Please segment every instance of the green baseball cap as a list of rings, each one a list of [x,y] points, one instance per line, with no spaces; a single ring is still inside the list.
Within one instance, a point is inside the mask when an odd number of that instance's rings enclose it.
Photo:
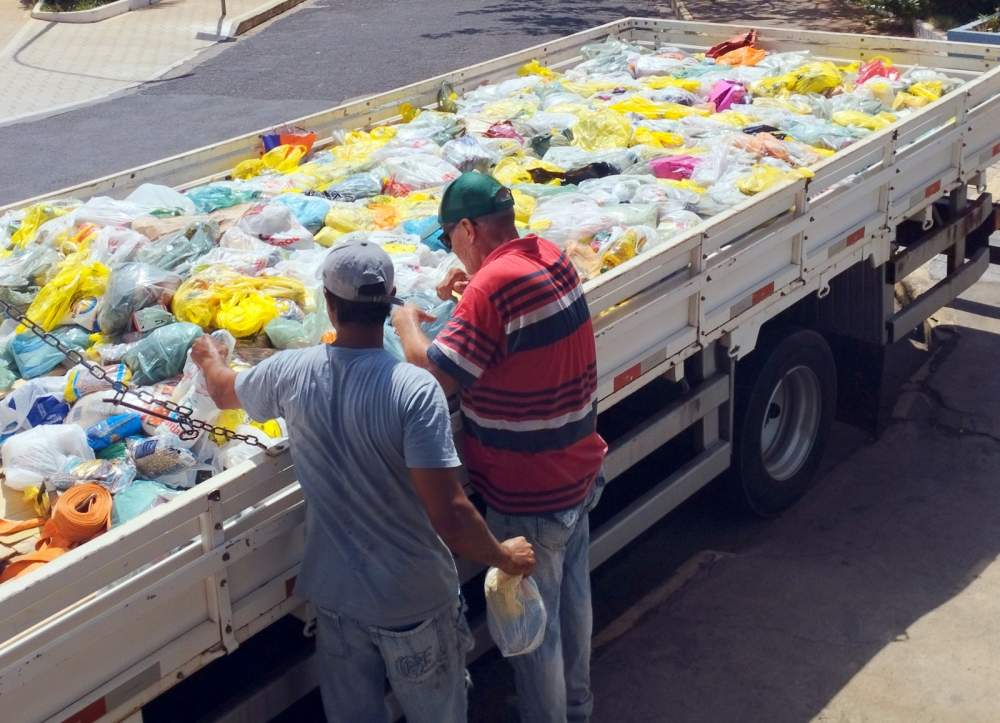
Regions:
[[[443,194],[440,206],[438,220],[441,225],[454,224],[464,218],[472,219],[514,207],[514,200],[510,190],[491,176],[475,171],[464,173],[447,186]]]

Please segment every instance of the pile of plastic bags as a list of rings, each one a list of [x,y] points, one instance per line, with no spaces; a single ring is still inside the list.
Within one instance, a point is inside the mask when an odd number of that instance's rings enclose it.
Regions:
[[[316,134],[292,127],[264,135],[261,154],[238,164],[227,178],[185,190],[145,184],[123,198],[55,199],[0,216],[0,297],[105,370],[103,381],[12,320],[0,324],[0,443],[6,493],[24,494],[43,522],[60,495],[77,484],[100,484],[113,496],[112,525],[128,520],[210,475],[247,459],[253,448],[207,434],[187,439],[179,422],[108,403],[114,379],[191,408],[197,418],[269,442],[284,435],[280,420],[254,424],[244,413],[215,409],[188,351],[202,333],[214,333],[227,344],[234,369],[248,366],[277,351],[331,340],[318,270],[329,247],[360,236],[382,246],[396,262],[398,294],[438,317],[426,330],[433,335],[448,320],[453,303],[437,300],[435,284],[458,261],[440,245],[436,216],[443,187],[465,170],[490,172],[513,190],[518,228],[561,245],[587,280],[673,241],[706,219],[774,186],[811,176],[810,166],[951,91],[960,82],[928,69],[895,67],[888,57],[841,65],[803,52],[769,53],[757,46],[756,33],[747,33],[697,55],[672,47],[648,49],[613,39],[582,48],[583,61],[563,73],[529,62],[510,80],[481,86],[461,97],[443,92],[437,108],[400,107],[401,123],[338,133],[331,144],[314,149]],[[401,357],[398,339],[387,325],[386,348]]]

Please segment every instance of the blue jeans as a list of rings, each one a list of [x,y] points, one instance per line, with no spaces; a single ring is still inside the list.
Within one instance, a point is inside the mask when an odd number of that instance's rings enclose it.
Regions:
[[[326,718],[329,723],[365,723],[388,720],[384,702],[386,677],[409,723],[464,723],[467,719],[467,700],[468,678],[465,666],[466,655],[474,643],[460,601],[458,599],[412,629],[400,631],[370,626],[328,610],[317,607],[317,657],[319,662],[320,686]]]
[[[589,561],[589,512],[596,504],[602,491],[603,479],[599,479],[585,502],[570,510],[539,515],[507,515],[488,508],[487,520],[495,536],[501,540],[522,535],[535,545],[536,567],[532,576],[538,586],[547,610],[547,625],[543,643],[532,653],[508,658],[514,670],[521,723],[562,723],[566,721],[588,721],[593,710],[593,700],[590,688],[590,666],[592,619]]]

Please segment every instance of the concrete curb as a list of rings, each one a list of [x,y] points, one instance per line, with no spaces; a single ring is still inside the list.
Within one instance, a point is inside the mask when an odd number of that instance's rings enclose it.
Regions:
[[[89,23],[98,22],[137,9],[158,3],[161,0],[119,0],[94,8],[77,11],[46,11],[42,9],[44,0],[39,0],[33,7],[31,13],[32,18],[49,22],[82,23]]]
[[[300,4],[306,0],[271,0],[252,10],[235,16],[222,18],[217,25],[204,27],[196,34],[200,37],[214,37],[220,40],[227,39],[232,39],[244,33]]]

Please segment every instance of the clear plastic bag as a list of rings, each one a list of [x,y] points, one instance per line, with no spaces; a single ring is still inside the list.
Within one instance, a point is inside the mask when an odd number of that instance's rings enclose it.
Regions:
[[[199,221],[190,224],[182,230],[165,235],[141,248],[137,255],[137,261],[184,276],[189,273],[195,261],[215,247],[215,242],[221,235],[217,225],[210,221]]]
[[[547,612],[536,583],[531,577],[511,576],[496,568],[489,568],[485,579],[484,588],[487,607],[487,618],[490,634],[504,658],[531,653],[538,648],[544,640],[547,621]]]
[[[223,240],[229,237],[238,230],[253,238],[281,249],[298,249],[311,248],[314,244],[313,236],[295,217],[289,207],[279,203],[268,203],[264,204],[256,204],[246,211],[237,224],[224,234]]]
[[[198,325],[182,322],[178,322],[157,329],[128,349],[122,359],[132,371],[135,383],[142,385],[152,384],[170,378],[182,371],[188,350],[195,340],[202,335],[202,330]]]
[[[313,233],[323,227],[325,217],[330,207],[330,202],[322,198],[300,194],[284,194],[273,199],[273,203],[277,203],[287,206],[291,211],[299,223]]]
[[[100,230],[90,246],[90,256],[92,260],[98,261],[110,269],[113,269],[125,263],[135,260],[137,254],[149,243],[149,239],[144,235],[133,230],[113,227],[105,227]]]
[[[463,172],[476,170],[486,173],[500,160],[500,155],[487,147],[475,136],[466,135],[450,141],[443,146],[442,150],[443,158],[454,167]]]
[[[4,439],[26,429],[47,424],[61,424],[69,411],[69,407],[54,388],[54,384],[48,383],[44,380],[32,380],[20,386],[0,401],[0,440]]]
[[[245,183],[223,181],[194,188],[186,192],[186,196],[194,203],[199,213],[210,213],[214,211],[252,202],[260,196],[260,190]]]
[[[459,176],[460,172],[455,166],[436,156],[425,154],[421,154],[394,158],[385,161],[385,167],[388,175],[385,188],[389,190],[391,184],[395,184],[393,195],[405,195],[414,190],[421,190],[445,185]]]
[[[113,271],[105,292],[98,307],[97,321],[101,331],[107,335],[117,335],[126,331],[129,327],[132,315],[137,310],[156,305],[168,306],[171,295],[181,282],[181,277],[177,274],[146,263],[133,262],[124,264]]]
[[[195,457],[177,435],[167,432],[159,432],[151,438],[129,440],[127,445],[130,459],[140,474],[149,479],[174,478],[195,468],[198,464]]]
[[[581,193],[566,193],[540,202],[531,218],[530,229],[563,248],[569,242],[590,238],[595,234],[619,224],[619,220],[600,206],[591,198]]]
[[[142,425],[140,415],[133,412],[124,412],[109,417],[86,429],[89,446],[96,451],[123,440],[128,437],[140,434],[142,430]]]
[[[62,471],[69,459],[74,457],[83,460],[94,460],[94,453],[88,445],[85,430],[75,425],[57,424],[34,427],[16,434],[5,441],[0,449],[0,456],[3,462],[6,486],[15,490],[23,490],[30,486],[39,486],[49,477]]]
[[[142,207],[152,216],[162,217],[194,215],[197,211],[195,203],[188,197],[172,188],[161,185],[145,183],[141,185],[126,197],[126,201]]]
[[[141,479],[134,481],[116,494],[113,499],[112,520],[112,526],[120,525],[133,519],[146,511],[169,501],[180,492],[158,481]]]
[[[97,483],[108,489],[111,494],[116,494],[128,487],[136,477],[136,469],[128,459],[95,459],[76,462],[72,460],[64,470],[50,477],[46,482],[46,489],[52,488],[60,491],[64,491],[73,485],[89,482]]]

